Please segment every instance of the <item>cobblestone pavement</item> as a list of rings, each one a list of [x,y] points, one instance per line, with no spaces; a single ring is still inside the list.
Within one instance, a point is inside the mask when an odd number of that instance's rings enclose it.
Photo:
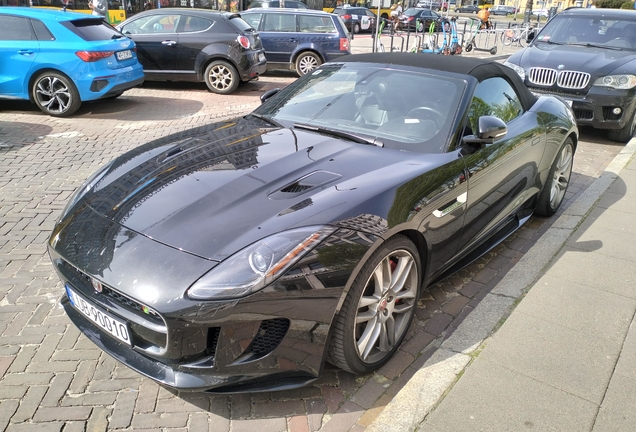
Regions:
[[[417,317],[402,347],[388,364],[376,373],[357,377],[328,366],[319,380],[312,385],[292,391],[237,395],[175,394],[138,375],[101,352],[72,326],[58,303],[63,290],[46,255],[45,244],[56,218],[74,189],[97,168],[111,158],[154,138],[246,112],[258,105],[261,92],[292,82],[292,75],[273,75],[241,86],[237,94],[223,97],[211,94],[201,85],[153,84],[127,92],[117,100],[84,105],[78,115],[68,119],[50,118],[23,102],[0,102],[0,429],[11,431],[36,430],[57,431],[152,430],[175,431],[358,431],[364,429],[477,304],[547,229],[554,219],[534,218],[513,236],[478,261],[428,290],[417,307]],[[600,133],[585,131],[578,151],[566,206],[589,186],[622,147],[606,141]]]

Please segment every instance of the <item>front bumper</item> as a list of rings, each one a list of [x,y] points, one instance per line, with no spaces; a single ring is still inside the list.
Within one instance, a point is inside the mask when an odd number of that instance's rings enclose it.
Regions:
[[[633,116],[636,108],[636,99],[633,94],[630,94],[625,91],[615,91],[610,93],[600,88],[592,87],[587,94],[576,95],[562,91],[556,91],[553,89],[540,88],[528,85],[529,90],[537,95],[546,94],[558,95],[570,104],[575,115],[578,126],[591,126],[597,129],[621,129],[627,125]],[[621,111],[619,115],[613,113],[614,108],[620,108]]]

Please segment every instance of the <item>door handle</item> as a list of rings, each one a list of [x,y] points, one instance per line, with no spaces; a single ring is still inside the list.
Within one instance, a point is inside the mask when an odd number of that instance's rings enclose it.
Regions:
[[[35,53],[31,50],[18,50],[18,53],[22,55],[32,55]]]
[[[467,200],[467,193],[465,192],[460,195],[454,200],[448,203],[442,207],[434,211],[433,210],[433,215],[438,218],[440,218],[450,213],[456,209],[462,206]]]
[[[167,40],[160,42],[164,45],[172,46],[176,44],[178,42],[171,40]]]

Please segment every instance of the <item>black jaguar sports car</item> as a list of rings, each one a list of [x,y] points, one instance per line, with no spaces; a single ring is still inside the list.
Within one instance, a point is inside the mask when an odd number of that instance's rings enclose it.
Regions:
[[[297,387],[317,379],[326,360],[353,373],[369,373],[387,362],[407,334],[421,290],[470,262],[507,237],[535,213],[550,216],[557,211],[567,190],[579,133],[569,106],[556,96],[533,97],[513,70],[497,63],[459,57],[385,53],[354,55],[324,65],[281,90],[267,91],[259,108],[244,117],[208,125],[159,139],[120,156],[95,173],[76,191],[58,221],[49,240],[49,255],[66,289],[61,302],[71,320],[99,347],[136,371],[172,388],[216,392],[264,391]],[[401,91],[406,81],[412,91]]]

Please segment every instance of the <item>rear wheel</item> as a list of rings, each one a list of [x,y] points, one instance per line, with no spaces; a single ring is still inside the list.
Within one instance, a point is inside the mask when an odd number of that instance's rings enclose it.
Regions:
[[[613,141],[625,143],[629,142],[634,135],[634,133],[636,130],[636,110],[635,110],[630,121],[621,129],[615,130],[610,130],[608,133],[608,138]]]
[[[44,113],[57,117],[63,117],[68,116],[76,112],[80,107],[82,102],[77,89],[73,82],[67,77],[59,73],[51,71],[40,74],[35,80],[32,89],[32,97],[36,104]]]
[[[334,322],[334,330],[330,350],[330,361],[344,370],[357,374],[370,372],[377,369],[387,362],[399,346],[407,332],[413,318],[419,295],[421,268],[420,256],[416,248],[408,238],[398,235],[390,239],[371,255],[354,281]]]
[[[300,76],[312,71],[322,64],[321,59],[315,53],[311,52],[302,52],[297,58],[295,64],[296,71],[299,77]]]
[[[550,216],[554,215],[562,203],[568,187],[573,164],[574,150],[574,146],[571,138],[567,138],[558,153],[549,172],[547,180],[539,196],[536,209],[536,213],[542,216]]]
[[[360,28],[359,24],[355,23],[357,24],[354,24],[353,28],[353,32],[354,34],[358,34],[360,32]]]
[[[210,91],[219,94],[229,94],[236,90],[240,81],[238,73],[232,65],[222,60],[218,60],[212,62],[207,66],[204,79],[206,84]]]

